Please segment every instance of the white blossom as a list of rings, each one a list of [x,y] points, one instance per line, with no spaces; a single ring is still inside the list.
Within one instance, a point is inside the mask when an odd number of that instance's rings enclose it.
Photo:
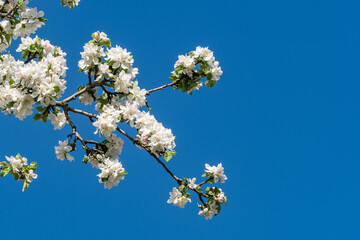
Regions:
[[[168,193],[170,194],[170,197],[167,202],[169,204],[173,203],[174,206],[179,206],[180,208],[184,208],[187,202],[191,202],[191,199],[184,196],[183,195],[178,189],[174,187],[172,191],[172,192]]]
[[[178,67],[179,66],[183,66],[184,68],[183,73],[187,74],[190,78],[191,77],[193,76],[193,72],[195,68],[195,62],[193,57],[189,56],[179,55],[178,57],[178,61],[175,63],[174,68]]]
[[[97,175],[99,177],[99,181],[100,183],[104,183],[104,188],[106,189],[110,189],[115,186],[118,186],[119,182],[124,179],[124,175],[126,174],[125,170],[122,166],[122,165],[117,159],[105,158],[102,163],[98,164],[100,171],[101,169],[101,173]]]
[[[19,172],[21,168],[25,165],[27,165],[27,159],[25,158],[19,157],[19,155],[15,157],[12,157],[14,156],[8,157],[6,156],[7,161],[10,162],[11,165],[14,172]]]
[[[218,207],[214,201],[213,203],[209,205],[209,204],[205,207],[199,211],[198,215],[200,216],[204,216],[206,220],[211,219],[214,215],[218,214],[218,212],[217,207]]]
[[[193,179],[188,179],[188,184],[189,188],[196,189],[196,187],[199,185],[195,184],[196,178],[191,178]]]
[[[221,163],[216,166],[210,166],[209,164],[205,164],[206,169],[205,172],[210,173],[214,176],[214,178],[215,182],[219,182],[224,183],[227,178],[225,174],[224,173],[224,168],[223,168]]]
[[[119,137],[118,137],[114,134],[111,135],[111,136],[107,138],[107,140],[106,147],[108,148],[106,153],[105,156],[108,157],[115,159],[119,158],[118,157],[122,152],[124,141]]]
[[[102,109],[102,111],[99,116],[97,122],[96,120],[93,124],[97,129],[95,132],[95,134],[99,132],[100,135],[104,135],[106,137],[110,137],[113,131],[114,132],[115,131],[117,127],[117,123],[119,122],[119,117],[121,113],[121,111],[117,109],[112,105],[110,104],[106,104]]]
[[[127,50],[120,47],[121,46],[117,46],[109,49],[108,50],[106,54],[108,56],[104,59],[111,63],[112,68],[115,69],[116,69],[120,67],[123,69],[127,70],[131,70],[133,62],[134,62],[133,57],[132,57],[130,52],[127,52]]]
[[[79,62],[79,68],[84,70],[93,66],[94,65],[99,65],[101,60],[105,55],[104,50],[101,46],[98,46],[91,42],[92,43],[88,43],[82,48],[84,48],[84,52],[81,52],[82,59]]]
[[[55,151],[57,159],[61,160],[68,159],[70,162],[74,160],[74,157],[69,154],[68,152],[72,151],[72,146],[71,148],[69,140],[64,140],[66,141],[59,141],[59,146],[57,146],[55,147]]]
[[[54,127],[54,130],[59,129],[59,130],[63,128],[67,122],[65,113],[61,112],[60,112],[56,114],[52,113],[50,113],[48,117]]]
[[[39,175],[35,174],[33,170],[29,170],[29,173],[24,175],[27,177],[26,178],[27,181],[31,183],[32,181],[32,179],[37,179],[38,176]]]

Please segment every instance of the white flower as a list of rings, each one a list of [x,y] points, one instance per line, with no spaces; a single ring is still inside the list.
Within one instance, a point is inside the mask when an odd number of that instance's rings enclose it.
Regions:
[[[122,119],[126,121],[132,126],[134,126],[134,121],[135,119],[138,115],[140,113],[139,109],[139,105],[136,103],[132,103],[126,102],[126,104],[122,106],[120,106],[120,111],[122,115]]]
[[[86,69],[92,66],[93,65],[99,65],[100,63],[100,59],[105,56],[105,54],[103,48],[100,46],[98,46],[93,43],[86,43],[84,47],[84,52],[81,53],[82,58],[79,62],[79,64],[78,64],[80,69]]]
[[[9,161],[12,166],[13,171],[15,172],[19,172],[22,167],[27,164],[27,159],[25,158],[17,157],[19,156],[13,157],[14,156],[8,157],[6,156],[7,161]]]
[[[189,56],[179,55],[178,57],[178,61],[175,63],[174,68],[177,68],[178,66],[182,66],[186,69],[183,70],[183,73],[187,74],[190,77],[194,76],[193,75],[193,71],[195,71],[195,62],[193,57]]]
[[[105,155],[107,156],[105,157],[111,157],[109,158],[117,159],[118,157],[122,152],[124,142],[121,138],[116,136],[117,135],[112,134],[111,136],[107,138],[108,142],[107,141],[106,146],[108,149]]]
[[[32,182],[32,179],[37,179],[38,175],[33,172],[33,170],[29,170],[29,172],[30,173],[26,174],[26,179],[28,182]]]
[[[227,198],[224,193],[221,188],[217,189],[220,190],[220,193],[215,196],[215,200],[218,202],[222,203],[227,201]]]
[[[196,187],[199,185],[195,184],[196,178],[191,178],[193,179],[188,179],[188,184],[189,188],[196,189]]]
[[[133,57],[132,57],[130,52],[127,52],[127,50],[120,47],[121,46],[118,46],[108,49],[106,60],[112,63],[112,68],[115,69],[119,68],[121,66],[122,69],[128,69],[130,70],[133,63],[134,62]]]
[[[57,159],[64,160],[65,158],[69,160],[70,162],[74,160],[74,157],[69,154],[68,152],[72,151],[72,146],[71,148],[69,140],[62,141],[64,142],[59,141],[59,145],[61,146],[57,146],[55,147],[55,151]]]
[[[217,207],[218,207],[214,201],[213,203],[209,205],[206,207],[205,207],[199,211],[198,215],[201,216],[205,216],[205,218],[206,220],[211,219],[214,215],[218,214],[218,212]]]
[[[168,193],[170,194],[170,197],[168,201],[166,202],[169,204],[173,203],[174,206],[179,206],[180,208],[184,208],[187,202],[191,202],[191,199],[184,196],[182,194],[178,189],[174,187],[172,191],[172,192]]]
[[[125,71],[121,71],[115,81],[115,91],[118,92],[125,93],[129,93],[129,88],[131,85],[131,80],[133,79],[131,74],[126,73]]]
[[[54,128],[54,130],[59,129],[59,130],[63,128],[65,125],[67,121],[66,119],[66,115],[62,112],[55,114],[54,113],[50,113],[48,117],[52,124],[53,124]]]
[[[103,106],[102,111],[99,116],[97,122],[96,120],[93,124],[97,129],[95,132],[95,134],[99,132],[100,135],[103,135],[108,138],[115,131],[117,127],[117,123],[119,122],[119,117],[121,113],[120,110],[116,109],[113,105],[109,104]]]
[[[99,98],[99,96],[97,94],[97,88],[96,88],[92,89],[92,91],[93,93],[86,92],[79,97],[79,101],[80,103],[84,103],[86,105],[92,105],[92,103],[94,100]]]
[[[205,172],[211,173],[214,177],[215,182],[219,182],[224,183],[227,178],[225,174],[224,173],[224,168],[223,168],[221,163],[216,166],[210,166],[209,164],[205,164],[206,169]]]
[[[166,128],[154,118],[154,116],[144,111],[137,114],[137,118],[135,122],[135,126],[138,130],[138,134],[137,138],[142,140],[142,143],[150,149],[154,154],[158,155],[162,154],[167,151],[171,151],[175,146],[175,138],[171,130]]]
[[[105,158],[102,163],[99,164],[99,168],[101,171],[101,173],[97,175],[99,177],[99,181],[100,183],[104,183],[104,188],[110,189],[115,186],[118,186],[119,182],[124,179],[124,175],[126,174],[125,170],[122,166],[122,165],[117,159]]]
[[[213,62],[215,58],[214,59],[213,53],[212,51],[207,48],[209,47],[203,48],[199,46],[196,49],[195,53],[194,51],[194,56],[195,58],[202,57],[208,64],[209,65],[213,63],[211,62]]]
[[[131,89],[129,90],[130,94],[127,97],[127,101],[128,99],[131,103],[135,103],[140,106],[144,106],[146,103],[146,98],[145,96],[147,92],[145,89],[141,89],[136,85]]]

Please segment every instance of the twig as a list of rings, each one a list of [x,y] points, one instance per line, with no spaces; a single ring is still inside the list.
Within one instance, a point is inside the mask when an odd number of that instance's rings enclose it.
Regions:
[[[163,85],[163,86],[152,89],[147,91],[146,95],[150,95],[150,93],[157,91],[162,90],[168,87],[176,85],[176,84],[182,80],[183,79],[178,79],[171,83]]]

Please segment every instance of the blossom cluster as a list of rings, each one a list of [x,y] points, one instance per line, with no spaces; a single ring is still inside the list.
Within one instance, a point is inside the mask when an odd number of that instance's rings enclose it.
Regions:
[[[61,5],[63,6],[67,6],[71,9],[78,5],[80,1],[81,0],[61,0]]]
[[[174,66],[174,70],[170,79],[172,82],[176,81],[177,82],[174,87],[176,89],[180,89],[184,92],[188,92],[190,95],[194,91],[199,89],[203,84],[201,81],[202,78],[206,78],[205,85],[210,88],[214,86],[220,78],[223,73],[220,66],[218,61],[216,61],[212,51],[207,48],[209,47],[204,48],[198,46],[195,51],[190,52],[189,55],[179,55],[177,61]]]
[[[26,61],[16,61],[14,57],[9,54],[2,55],[0,59],[0,109],[6,114],[15,114],[16,117],[22,120],[33,113],[34,104],[36,103],[45,107],[55,103],[56,100],[59,99],[66,89],[66,83],[65,79],[67,67],[65,58],[66,54],[58,47],[51,45],[49,41],[38,38],[33,38],[27,37],[21,39],[22,41],[17,50]],[[38,118],[39,115],[34,117]]]
[[[141,111],[141,109],[146,103],[146,90],[139,87],[138,82],[134,80],[138,73],[138,69],[133,67],[134,60],[132,54],[119,46],[111,47],[110,41],[105,33],[95,32],[91,41],[84,46],[84,52],[81,53],[82,58],[79,62],[80,71],[89,72],[95,75],[97,81],[103,83],[108,82],[110,87],[114,92],[109,92],[105,89],[101,97],[96,96],[97,89],[93,94],[83,95],[80,101],[86,104],[90,104],[93,99],[99,102],[95,108],[100,111],[98,119],[93,124],[97,129],[95,133],[109,137],[117,128],[118,122],[126,122],[132,127],[136,128],[138,132],[137,138],[143,147],[147,147],[151,152],[159,156],[167,152],[172,151],[175,146],[175,138],[170,129],[166,128],[159,122],[149,112]],[[104,46],[107,48],[105,52]]]
[[[87,154],[84,158],[83,162],[86,163],[90,162],[92,166],[100,170],[102,172],[97,175],[100,183],[104,183],[104,188],[110,189],[115,186],[118,186],[119,182],[124,179],[124,177],[127,173],[119,161],[119,156],[122,152],[123,145],[124,143],[122,139],[113,134],[101,143],[99,143],[100,149],[93,150],[87,149]],[[58,159],[62,160],[66,159],[70,161],[70,162],[74,160],[74,157],[69,153],[75,150],[75,144],[71,143],[68,139],[64,141],[59,141],[59,146],[55,146],[55,152]]]
[[[183,208],[187,202],[191,202],[189,190],[191,190],[199,194],[199,196],[203,204],[202,205],[198,204],[200,210],[198,214],[200,216],[205,216],[206,220],[211,219],[215,216],[220,212],[222,203],[227,204],[227,198],[221,188],[214,187],[207,187],[204,194],[201,186],[208,182],[209,183],[214,184],[214,181],[224,183],[227,178],[224,173],[224,169],[221,163],[216,166],[211,166],[208,164],[205,165],[206,168],[203,177],[209,177],[206,181],[200,184],[196,184],[196,178],[186,179],[180,184],[178,188],[173,188],[172,192],[169,193],[170,197],[167,203]],[[206,205],[202,199],[203,196],[208,198]]]
[[[1,21],[0,26],[0,52],[4,52],[11,43],[12,38],[16,40],[19,37],[24,37],[32,33],[35,33],[37,29],[44,25],[47,20],[43,18],[44,12],[36,10],[38,8],[31,8],[27,6],[29,2],[28,0],[11,0],[3,1],[5,0],[0,0],[0,17]]]
[[[106,153],[98,153],[90,151],[90,153],[85,158],[85,162],[91,162],[92,166],[100,170],[102,172],[97,175],[100,183],[104,183],[104,188],[110,189],[115,186],[118,186],[119,182],[124,179],[124,177],[127,173],[119,160],[119,156],[122,152],[124,141],[120,138],[113,134],[111,134],[106,140],[102,142],[101,150]]]
[[[29,186],[29,185],[32,181],[32,180],[37,178],[37,174],[34,173],[35,169],[36,171],[37,166],[36,162],[32,162],[29,166],[28,163],[27,158],[23,157],[19,154],[15,157],[14,156],[8,157],[6,155],[6,158],[7,162],[0,162],[0,176],[3,177],[10,173],[12,175],[13,175],[15,180],[23,182],[23,191],[25,191]]]

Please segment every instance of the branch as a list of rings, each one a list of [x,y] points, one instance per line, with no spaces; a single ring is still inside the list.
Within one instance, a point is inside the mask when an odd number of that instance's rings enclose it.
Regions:
[[[178,79],[171,83],[163,85],[163,86],[152,89],[147,91],[146,95],[150,95],[150,93],[157,91],[162,90],[168,87],[176,85],[176,84],[182,80],[183,79]]]
[[[58,100],[55,105],[56,106],[60,106],[60,107],[65,105],[69,102],[74,100],[79,96],[96,87],[97,86],[101,85],[101,83],[96,82],[92,83],[92,84],[87,86],[83,89],[79,91],[67,98],[59,102]]]

